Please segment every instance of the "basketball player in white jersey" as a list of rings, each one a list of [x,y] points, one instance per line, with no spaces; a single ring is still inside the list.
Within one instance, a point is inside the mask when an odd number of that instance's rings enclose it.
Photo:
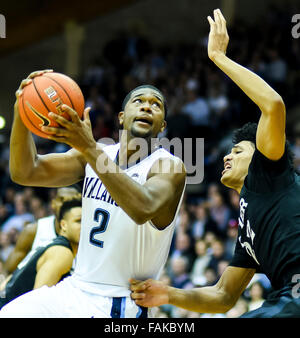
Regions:
[[[138,162],[133,160],[133,156],[138,151],[131,146],[140,137],[148,142],[165,128],[166,101],[160,91],[153,86],[143,86],[135,89],[126,96],[123,105],[123,109],[119,114],[119,121],[124,130],[121,137],[120,144],[109,146],[98,145],[93,137],[89,117],[89,108],[85,109],[82,122],[76,112],[67,106],[62,106],[72,118],[70,122],[54,113],[52,117],[60,124],[59,128],[42,128],[50,134],[49,139],[68,144],[73,148],[66,153],[38,155],[31,134],[21,122],[16,101],[14,120],[11,136],[10,167],[11,177],[15,182],[26,185],[56,187],[74,184],[84,178],[82,198],[82,223],[75,274],[61,282],[57,286],[35,290],[22,296],[3,307],[0,313],[1,317],[113,317],[148,317],[147,309],[139,307],[130,299],[129,278],[158,278],[167,259],[174,228],[174,221],[181,202],[185,187],[186,175],[183,162],[160,147],[151,153],[145,152]],[[16,92],[17,98],[22,94],[22,88],[42,72],[35,72],[22,82],[20,89]],[[160,170],[150,170],[159,164]],[[168,174],[164,169],[169,166]]]
[[[16,269],[18,265],[30,251],[42,246],[48,245],[52,240],[58,236],[59,226],[57,219],[62,203],[66,200],[74,198],[74,197],[79,198],[81,197],[77,187],[65,187],[57,189],[55,198],[51,202],[51,207],[54,213],[53,215],[41,218],[34,223],[26,225],[20,234],[13,251],[10,254],[4,264],[4,268],[8,273],[12,273]]]

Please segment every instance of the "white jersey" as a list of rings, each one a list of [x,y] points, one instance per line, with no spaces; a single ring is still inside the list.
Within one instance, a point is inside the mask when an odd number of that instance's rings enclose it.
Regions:
[[[31,250],[35,250],[38,247],[40,247],[48,245],[51,241],[57,237],[57,235],[55,229],[55,217],[56,216],[52,215],[47,217],[42,218],[37,221],[37,229],[35,237],[32,246]]]
[[[183,192],[174,218],[170,225],[163,230],[159,230],[149,221],[141,225],[136,224],[114,201],[92,168],[87,163],[82,195],[82,224],[76,266],[74,274],[70,279],[83,290],[105,296],[114,297],[125,297],[130,295],[128,278],[145,279],[149,278],[158,279],[167,260],[174,229],[174,222],[181,203]],[[161,158],[173,158],[175,157],[164,149],[160,148],[144,159],[123,171],[142,186],[146,181],[148,173],[154,162]],[[115,160],[120,144],[106,146],[104,150],[111,159]]]

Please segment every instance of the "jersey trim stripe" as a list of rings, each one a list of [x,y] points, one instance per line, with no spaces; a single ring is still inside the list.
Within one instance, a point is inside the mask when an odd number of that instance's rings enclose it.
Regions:
[[[113,297],[112,300],[111,317],[112,318],[125,318],[125,317],[126,297]]]

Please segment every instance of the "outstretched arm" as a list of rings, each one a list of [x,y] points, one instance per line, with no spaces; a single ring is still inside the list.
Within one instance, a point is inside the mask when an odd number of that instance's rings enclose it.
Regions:
[[[229,40],[226,26],[226,22],[220,10],[214,10],[214,20],[209,15],[208,20],[210,25],[210,29],[208,45],[208,55],[211,60],[238,85],[241,89],[260,109],[262,113],[259,121],[257,133],[256,144],[258,150],[271,160],[276,160],[280,159],[284,152],[285,146],[285,105],[280,95],[273,89],[261,78],[253,72],[231,60],[226,55],[226,51]]]
[[[189,289],[180,289],[168,286],[161,282],[150,279],[143,282],[131,279],[131,297],[136,303],[138,305],[146,307],[153,307],[165,304],[170,304],[190,311],[202,313],[222,313],[226,312],[233,307],[236,302],[249,283],[255,272],[255,269],[248,269],[228,266],[217,283],[213,286]]]

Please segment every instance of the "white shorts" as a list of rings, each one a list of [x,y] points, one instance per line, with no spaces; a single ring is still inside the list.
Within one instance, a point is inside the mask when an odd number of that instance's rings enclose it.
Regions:
[[[148,317],[148,309],[137,306],[133,300],[129,297],[121,297],[115,298],[102,296],[84,291],[74,286],[67,278],[54,286],[50,287],[46,286],[36,289],[18,297],[3,307],[0,311],[0,318],[14,318],[18,317],[25,318],[112,318],[139,318]]]

